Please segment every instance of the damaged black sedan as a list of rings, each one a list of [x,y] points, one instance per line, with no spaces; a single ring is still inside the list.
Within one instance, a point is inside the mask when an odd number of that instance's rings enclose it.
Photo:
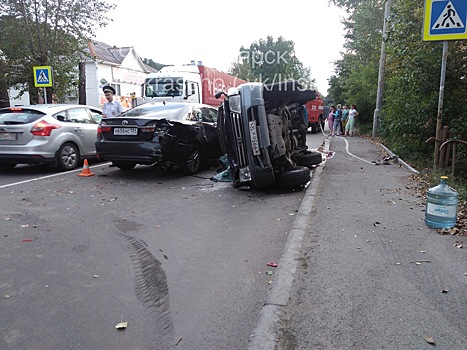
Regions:
[[[181,169],[184,173],[189,175],[194,174],[201,170],[208,160],[217,159],[221,153],[216,126],[217,120],[217,109],[211,106],[197,103],[182,103],[171,102],[167,103],[147,103],[127,111],[117,117],[103,119],[99,126],[96,144],[97,158],[113,162],[119,168],[123,170],[132,170],[137,164],[148,165],[160,165],[164,167],[175,167]]]

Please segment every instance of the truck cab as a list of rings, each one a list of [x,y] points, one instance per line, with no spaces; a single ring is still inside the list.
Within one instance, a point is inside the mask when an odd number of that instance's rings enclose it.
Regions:
[[[143,85],[142,86],[142,98],[138,98],[137,104],[139,105],[143,103],[152,102],[167,102],[171,101],[184,102],[194,102],[201,103],[201,79],[200,74],[196,71],[184,68],[183,70],[176,68],[168,69],[165,66],[159,73],[152,73],[147,76]]]
[[[320,129],[320,123],[322,128],[324,131],[324,121],[326,118],[324,112],[323,114],[324,108],[324,100],[317,94],[316,99],[308,101],[305,105],[308,115],[308,128],[310,128],[312,133],[318,133]]]
[[[243,80],[218,70],[200,65],[191,64],[180,66],[167,66],[162,68],[159,72],[148,74],[142,87],[142,97],[135,100],[137,105],[148,102],[166,102],[170,101],[183,102],[193,102],[207,104],[218,108],[221,102],[214,97],[217,91],[225,91],[246,82]]]

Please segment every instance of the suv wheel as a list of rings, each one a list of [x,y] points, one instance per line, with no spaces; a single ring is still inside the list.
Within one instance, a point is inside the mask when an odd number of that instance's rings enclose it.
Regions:
[[[304,185],[310,181],[310,169],[306,167],[302,166],[295,166],[292,170],[285,172],[276,174],[276,183],[278,187],[289,189],[294,189]]]
[[[80,160],[80,154],[78,149],[75,144],[69,142],[65,142],[59,149],[57,153],[57,164],[60,170],[71,170],[77,167]]]
[[[319,152],[308,151],[310,152],[302,153],[298,153],[294,158],[296,162],[297,165],[302,166],[307,166],[319,165],[322,161],[322,154]]]

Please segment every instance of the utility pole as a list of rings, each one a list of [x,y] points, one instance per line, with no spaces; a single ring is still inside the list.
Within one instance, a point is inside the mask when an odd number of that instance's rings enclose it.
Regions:
[[[86,105],[87,103],[86,88],[86,80],[85,63],[83,62],[79,62],[79,70],[78,91],[78,103],[82,105]]]
[[[390,8],[392,0],[386,0],[384,15],[382,38],[381,50],[379,66],[378,82],[377,91],[376,108],[374,111],[372,137],[376,137],[379,120],[379,117],[382,106],[383,98],[384,83],[385,61],[386,63],[385,46],[386,37],[388,22],[388,18],[390,14]]]

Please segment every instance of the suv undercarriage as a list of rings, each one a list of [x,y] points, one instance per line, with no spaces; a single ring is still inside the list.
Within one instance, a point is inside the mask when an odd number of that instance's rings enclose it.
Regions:
[[[321,153],[309,151],[306,142],[307,123],[304,112],[304,104],[308,101],[316,98],[316,91],[305,89],[296,81],[289,81],[269,85],[258,83],[245,83],[236,88],[230,88],[218,112],[218,129],[222,150],[228,157],[231,174],[235,185],[242,186],[246,185],[258,188],[264,188],[273,184],[287,188],[294,188],[302,186],[310,181],[310,166],[321,164],[322,158]]]

